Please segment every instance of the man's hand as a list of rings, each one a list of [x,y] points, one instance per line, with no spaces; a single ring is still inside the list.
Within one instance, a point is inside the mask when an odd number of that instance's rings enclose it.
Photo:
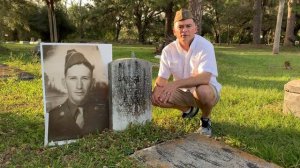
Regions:
[[[160,93],[162,92],[162,88],[164,87],[160,86],[158,86],[158,85],[154,87],[151,98],[153,104],[157,106],[160,106],[161,103],[160,98],[161,100]]]
[[[177,87],[173,82],[169,82],[171,83],[166,83],[164,86],[156,85],[154,89],[153,88],[152,99],[152,103],[155,105],[162,107],[172,107],[172,105],[169,101],[173,93],[176,91]]]
[[[164,103],[168,103],[169,100],[174,93],[178,88],[178,87],[175,82],[171,82],[167,83],[162,89],[161,96],[162,97],[161,101]]]

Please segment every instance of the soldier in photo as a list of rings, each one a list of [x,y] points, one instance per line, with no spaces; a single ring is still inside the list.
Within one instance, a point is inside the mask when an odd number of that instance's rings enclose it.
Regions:
[[[108,127],[108,118],[107,114],[102,110],[105,109],[102,104],[97,103],[96,99],[92,96],[91,91],[93,86],[95,82],[93,75],[94,66],[87,60],[83,54],[74,50],[68,50],[65,59],[64,76],[66,76],[62,80],[63,85],[68,92],[68,97],[66,101],[62,104],[49,111],[49,120],[48,141],[55,141],[75,139],[82,137],[84,135],[95,132],[100,131]]]

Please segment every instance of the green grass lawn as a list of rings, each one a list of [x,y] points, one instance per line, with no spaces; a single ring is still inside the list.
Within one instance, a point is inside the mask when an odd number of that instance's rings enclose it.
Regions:
[[[132,125],[124,132],[105,131],[101,134],[90,135],[72,144],[53,148],[43,147],[44,131],[43,104],[41,70],[39,58],[31,54],[32,45],[0,44],[0,63],[7,64],[32,73],[37,77],[31,81],[21,81],[16,78],[0,79],[0,167],[114,167],[142,167],[128,156],[133,152],[168,140],[181,137],[198,129],[200,122],[200,115],[188,120],[183,120],[179,111],[169,109],[153,108],[153,121],[143,126]],[[284,94],[283,85],[291,80],[300,79],[300,48],[282,48],[279,55],[273,55],[271,46],[254,47],[250,46],[215,46],[219,72],[219,81],[223,86],[221,94],[221,100],[213,110],[212,114],[213,128],[213,138],[269,161],[273,162],[283,167],[300,167],[300,119],[293,116],[282,113],[282,107]],[[113,59],[131,57],[131,52],[135,53],[136,57],[148,60],[154,63],[159,63],[158,59],[154,58],[154,46],[145,46],[113,45]],[[287,59],[291,63],[293,70],[284,70],[284,63]],[[153,68],[153,83],[157,74],[158,68]]]

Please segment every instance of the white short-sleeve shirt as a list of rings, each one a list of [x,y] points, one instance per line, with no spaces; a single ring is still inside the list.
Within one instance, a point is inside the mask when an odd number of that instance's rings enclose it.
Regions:
[[[188,52],[183,49],[182,48],[177,40],[173,42],[168,45],[163,49],[160,62],[160,66],[158,76],[167,79],[172,75],[173,75],[174,80],[184,79],[190,77],[195,74],[203,72],[210,72],[212,75],[209,83],[216,87],[219,93],[221,89],[221,84],[217,80],[218,73],[217,66],[214,49],[213,45],[207,40],[199,35],[196,35],[191,44]]]

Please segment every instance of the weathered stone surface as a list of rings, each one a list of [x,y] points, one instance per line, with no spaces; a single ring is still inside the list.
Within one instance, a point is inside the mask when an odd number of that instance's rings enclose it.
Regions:
[[[20,72],[18,76],[20,80],[33,80],[34,79],[34,75],[32,73],[26,72]]]
[[[202,136],[199,134],[191,134],[184,138],[171,141],[167,142],[148,148],[136,152],[131,156],[143,164],[148,167],[173,168],[213,168],[217,167],[222,168],[276,168],[280,166],[267,162],[255,156],[251,155],[239,150],[233,148],[221,143],[213,139]]]
[[[23,71],[17,68],[11,67],[5,64],[0,64],[0,79],[3,78],[13,77],[16,76],[21,80],[30,80],[34,79],[34,75],[31,73]]]
[[[152,117],[151,112],[151,99],[150,99],[152,87],[152,76],[151,63],[140,59],[132,58],[130,59],[121,59],[113,61],[109,65],[109,73],[110,101],[110,128],[114,130],[124,130],[131,123],[143,123],[147,121],[150,121]]]
[[[293,80],[284,85],[284,90],[290,92],[299,93],[300,95],[300,80]]]
[[[300,80],[295,80],[288,82],[284,87],[285,93],[284,97],[283,110],[284,113],[291,113],[298,117],[300,117]]]

